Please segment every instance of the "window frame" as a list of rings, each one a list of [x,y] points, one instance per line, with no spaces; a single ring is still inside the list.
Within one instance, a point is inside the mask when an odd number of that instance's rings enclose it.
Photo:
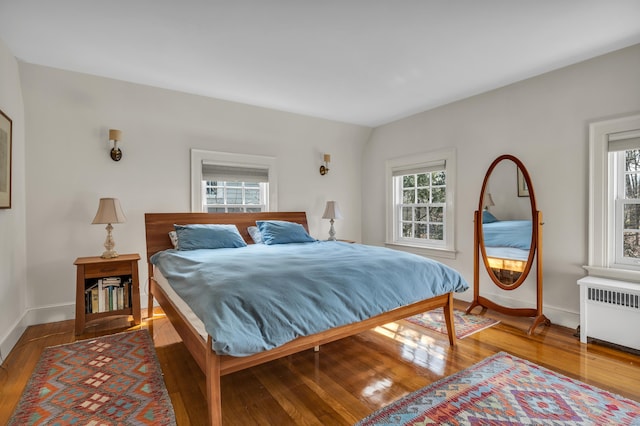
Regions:
[[[454,149],[442,150],[390,159],[386,161],[386,240],[385,245],[390,247],[408,251],[418,254],[449,258],[454,259],[456,254],[455,243],[455,214],[456,170],[456,154]],[[394,174],[401,173],[406,170],[408,174],[418,174],[421,169],[425,170],[443,162],[445,163],[446,181],[446,186],[443,240],[430,240],[420,241],[419,239],[402,237],[401,228],[402,217],[401,206],[398,200],[402,201],[402,186],[399,179],[394,179]]]
[[[616,189],[614,159],[609,152],[609,141],[614,140],[622,133],[633,132],[640,129],[640,114],[608,120],[589,123],[589,222],[588,245],[588,264],[584,266],[589,275],[598,276],[607,278],[640,281],[640,268],[636,268],[631,265],[618,263],[616,259],[616,218],[617,210],[615,196]]]
[[[276,159],[273,157],[203,150],[199,149],[191,149],[191,212],[202,212],[203,200],[205,193],[202,183],[203,179],[202,170],[202,166],[204,162],[221,166],[245,168],[263,168],[268,170],[268,195],[265,201],[265,211],[277,211],[277,182]],[[220,205],[227,207],[227,205]]]

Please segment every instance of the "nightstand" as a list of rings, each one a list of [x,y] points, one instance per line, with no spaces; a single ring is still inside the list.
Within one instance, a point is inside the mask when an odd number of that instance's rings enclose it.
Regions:
[[[354,240],[338,239],[337,240],[337,241],[349,243],[353,244],[357,242]]]
[[[99,257],[78,257],[74,263],[77,269],[76,290],[76,301],[75,334],[78,335],[82,333],[87,322],[114,316],[132,315],[135,326],[141,323],[141,317],[138,266],[140,254],[124,254],[114,258],[106,259]]]

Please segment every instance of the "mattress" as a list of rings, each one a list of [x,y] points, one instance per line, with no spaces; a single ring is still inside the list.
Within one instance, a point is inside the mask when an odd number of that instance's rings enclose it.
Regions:
[[[154,279],[158,285],[162,289],[178,310],[183,316],[194,328],[203,339],[207,341],[207,333],[204,324],[191,309],[185,301],[176,293],[158,268],[154,264],[153,269],[153,275]]]

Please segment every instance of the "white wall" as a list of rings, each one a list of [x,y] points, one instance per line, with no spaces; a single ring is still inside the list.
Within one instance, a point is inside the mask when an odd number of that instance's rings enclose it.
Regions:
[[[4,358],[25,329],[23,318],[26,307],[26,244],[25,221],[25,154],[24,109],[20,80],[18,62],[0,39],[0,108],[12,121],[12,209],[0,209],[0,353]]]
[[[452,147],[457,151],[456,243],[458,254],[455,260],[441,260],[461,271],[471,285],[473,278],[473,213],[477,206],[483,178],[491,162],[501,154],[513,154],[521,160],[530,173],[539,209],[544,214],[544,298],[545,312],[552,321],[571,327],[578,326],[579,292],[576,280],[585,274],[582,267],[587,261],[588,183],[588,122],[640,111],[640,44],[631,47],[413,116],[375,129],[364,153],[362,181],[366,183],[363,187],[363,241],[370,244],[383,244],[385,219],[384,162],[390,158]],[[534,287],[529,281],[524,287],[510,293],[495,294],[497,289],[483,272],[480,292],[510,306],[531,306],[535,301]],[[459,298],[470,301],[473,293],[467,292]]]
[[[102,254],[105,235],[104,225],[91,225],[100,197],[111,196],[119,198],[128,219],[126,223],[113,225],[116,250],[122,253],[138,252],[145,257],[144,212],[185,212],[190,210],[190,148],[272,156],[277,159],[278,177],[278,210],[307,211],[311,235],[326,239],[329,223],[321,218],[326,200],[338,200],[345,219],[336,222],[338,237],[361,240],[360,216],[361,160],[363,147],[370,134],[369,128],[318,119],[33,65],[20,63],[27,124],[27,248],[28,306],[34,308],[32,323],[74,318],[75,272],[73,264],[76,257]],[[108,128],[123,130],[123,160],[115,162],[109,158]],[[318,171],[324,151],[331,154],[330,174],[321,177]],[[146,293],[146,262],[140,261],[141,285]]]

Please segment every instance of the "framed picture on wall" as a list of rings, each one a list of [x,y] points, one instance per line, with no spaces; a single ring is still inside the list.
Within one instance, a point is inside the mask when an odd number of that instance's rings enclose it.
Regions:
[[[0,208],[11,208],[11,168],[12,146],[12,120],[0,109]]]
[[[527,185],[526,179],[525,179],[521,169],[517,166],[517,193],[518,197],[529,197],[529,189]]]

